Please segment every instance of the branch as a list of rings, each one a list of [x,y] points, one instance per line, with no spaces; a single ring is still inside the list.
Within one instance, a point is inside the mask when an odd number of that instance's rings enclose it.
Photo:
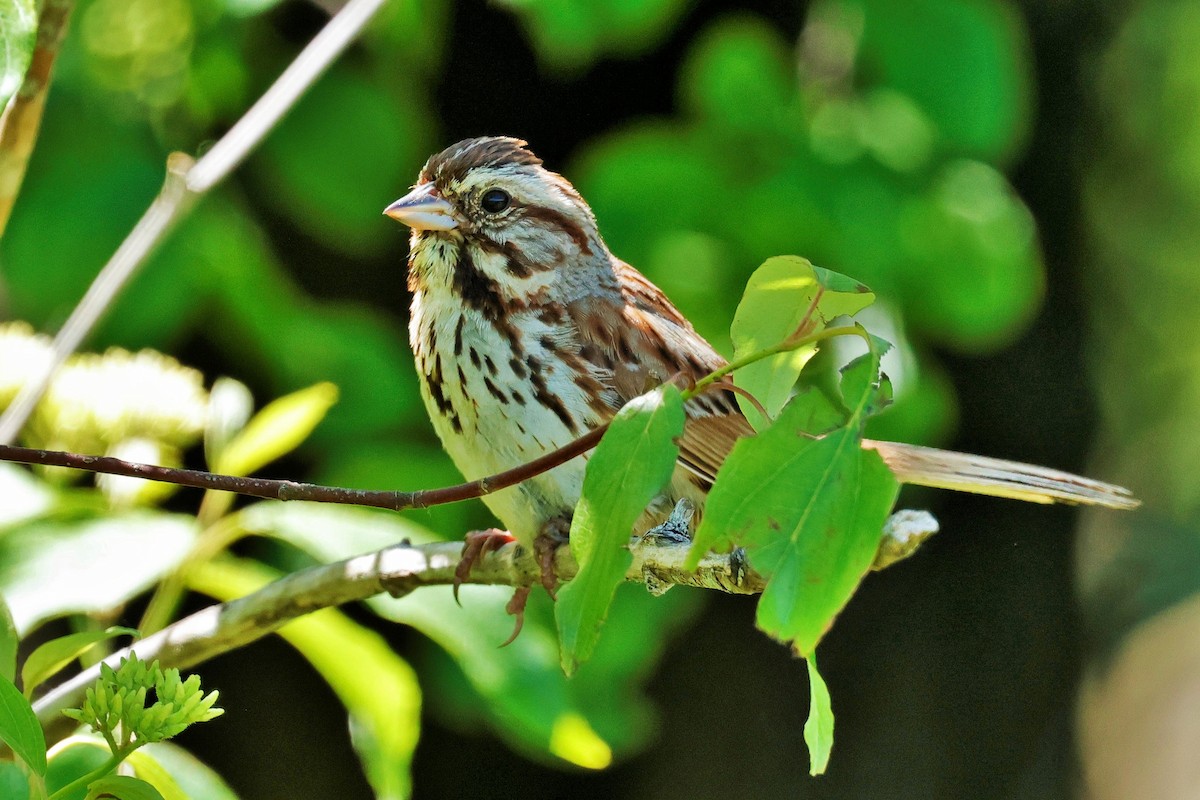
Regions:
[[[405,542],[332,564],[313,567],[287,576],[243,598],[205,608],[104,659],[113,667],[133,650],[143,661],[158,659],[163,666],[185,668],[250,643],[278,629],[291,620],[317,610],[365,599],[385,592],[398,599],[420,587],[453,584],[463,548],[462,542],[440,542],[416,545]],[[692,544],[689,540],[669,541],[648,536],[631,542],[633,560],[625,575],[627,581],[644,583],[657,594],[672,586],[688,586],[744,595],[761,593],[767,580],[749,567],[740,548],[728,554],[707,554],[693,571],[683,567]],[[514,542],[483,554],[473,565],[466,583],[522,587],[539,583],[541,574],[536,554]],[[928,512],[903,510],[889,517],[874,569],[881,569],[914,552],[920,544],[939,529],[936,521]],[[77,706],[99,675],[98,663],[48,692],[33,705],[40,720],[46,728],[61,723],[61,709]],[[571,580],[579,571],[569,547],[560,547],[555,554],[555,572],[562,581]]]
[[[203,609],[104,659],[113,667],[132,650],[143,660],[159,659],[163,666],[185,668],[260,639],[297,617],[325,608],[365,599],[384,592],[399,598],[422,586],[452,585],[463,548],[462,541],[412,545],[406,542],[332,564],[316,566],[285,577],[245,597]],[[648,542],[630,548],[635,558],[626,576],[631,581],[645,581],[648,576],[662,585],[687,585],[741,594],[761,593],[765,580],[745,566],[744,557],[733,555],[708,555],[694,572],[682,569],[690,543],[663,544]],[[488,585],[529,586],[539,581],[540,572],[535,554],[514,542],[483,555],[473,566],[467,583]],[[98,664],[49,691],[34,704],[43,726],[58,722],[61,710],[80,704],[86,689],[100,676]],[[558,577],[567,581],[579,570],[567,546],[557,550],[555,565]]]
[[[0,236],[4,232],[21,187],[40,127],[55,60],[67,30],[69,18],[74,4],[73,0],[44,0],[37,24],[37,34],[29,68],[18,91],[6,109],[0,122]]]
[[[549,470],[595,447],[609,426],[606,422],[563,447],[506,471],[470,482],[442,488],[408,492],[360,490],[281,480],[233,476],[194,470],[137,463],[106,456],[94,456],[0,444],[0,461],[63,467],[158,481],[207,490],[226,491],[249,496],[286,501],[297,500],[377,507],[398,511],[414,508],[425,508],[480,497],[516,484]]]
[[[116,252],[101,271],[55,338],[52,354],[38,374],[26,383],[0,419],[0,444],[12,443],[42,396],[56,370],[75,351],[143,263],[194,203],[238,166],[351,41],[387,0],[349,0],[243,117],[198,162],[181,153],[172,154],[167,163],[167,176],[163,189]],[[64,0],[46,0],[48,4]]]

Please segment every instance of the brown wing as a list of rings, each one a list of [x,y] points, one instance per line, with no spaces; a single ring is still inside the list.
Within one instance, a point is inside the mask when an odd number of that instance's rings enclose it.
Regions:
[[[619,261],[614,264],[622,291],[622,298],[594,295],[569,305],[569,312],[580,336],[580,356],[591,365],[605,391],[605,400],[612,412],[630,400],[680,373],[695,381],[727,363],[695,330],[659,289],[629,265]],[[707,489],[737,439],[754,432],[740,411],[732,392],[713,390],[691,400],[686,407],[688,420],[680,445],[680,464]]]

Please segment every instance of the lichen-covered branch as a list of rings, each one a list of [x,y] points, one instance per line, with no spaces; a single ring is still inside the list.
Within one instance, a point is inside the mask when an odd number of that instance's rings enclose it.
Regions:
[[[332,564],[317,566],[294,573],[244,598],[207,607],[107,658],[114,665],[131,650],[144,660],[158,659],[164,666],[185,668],[255,641],[296,618],[317,610],[365,599],[384,592],[401,597],[420,587],[452,584],[463,546],[461,542],[439,542],[419,545],[401,544]],[[645,581],[647,576],[661,585],[685,585],[743,594],[760,593],[765,582],[736,555],[709,555],[691,572],[683,567],[689,544],[647,543],[630,547],[634,558],[626,577],[634,581]],[[467,581],[474,584],[524,586],[537,583],[539,572],[534,554],[514,542],[480,557]],[[34,704],[43,726],[55,723],[61,710],[78,704],[99,673],[98,666],[85,671],[53,689]],[[556,570],[562,580],[572,579],[578,569],[568,547],[558,550]]]
[[[463,546],[461,542],[442,542],[414,545],[404,542],[381,550],[291,574],[243,598],[205,608],[110,656],[106,661],[114,665],[132,649],[145,661],[157,659],[165,666],[185,668],[250,643],[305,614],[386,593],[399,598],[421,587],[453,585]],[[626,580],[643,583],[656,594],[673,586],[688,586],[738,594],[758,594],[765,586],[765,578],[750,568],[740,549],[728,554],[709,553],[693,571],[684,567],[690,544],[686,539],[673,542],[650,536],[631,542],[632,561],[626,573]],[[482,555],[473,567],[467,583],[518,587],[536,584],[541,579],[535,554],[514,542]],[[875,568],[882,568],[914,552],[920,542],[938,530],[936,520],[925,511],[900,511],[888,521]],[[78,704],[99,673],[98,664],[51,690],[33,705],[44,726],[51,727],[61,719],[60,711]],[[571,580],[579,569],[568,547],[558,548],[555,571],[561,580]]]

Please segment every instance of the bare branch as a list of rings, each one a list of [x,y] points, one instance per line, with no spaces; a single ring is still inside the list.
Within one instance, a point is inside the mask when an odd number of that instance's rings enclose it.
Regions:
[[[160,194],[96,278],[55,339],[53,353],[43,370],[25,386],[0,418],[0,445],[13,442],[48,386],[54,371],[76,350],[137,271],[171,229],[190,209],[195,201],[233,171],[352,40],[387,0],[349,0],[245,115],[197,162],[178,152],[168,159],[167,179]]]
[[[423,508],[476,498],[508,487],[549,470],[595,447],[608,427],[607,423],[590,431],[563,447],[504,472],[466,483],[442,488],[409,492],[360,490],[281,480],[224,475],[202,471],[136,463],[106,456],[94,456],[0,444],[0,461],[72,468],[92,472],[139,478],[208,490],[226,491],[244,495],[285,501],[297,500],[377,507],[398,511],[413,508]]]

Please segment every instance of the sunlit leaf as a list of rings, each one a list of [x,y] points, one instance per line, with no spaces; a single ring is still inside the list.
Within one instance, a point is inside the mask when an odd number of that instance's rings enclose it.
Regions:
[[[579,574],[560,590],[556,608],[564,671],[569,674],[591,655],[617,585],[621,583],[632,559],[627,547],[635,523],[648,504],[670,479],[679,451],[673,440],[682,434],[684,422],[682,398],[677,388],[668,385],[630,401],[616,416],[596,449],[589,459],[581,497],[573,516],[570,538],[572,552],[580,566]]]
[[[108,797],[117,800],[164,800],[163,796],[150,784],[138,778],[122,775],[109,775],[101,778],[89,784],[86,800],[103,800]]]
[[[112,753],[106,742],[98,734],[88,733],[73,735],[55,745],[53,753],[50,757],[46,777],[47,788],[52,793],[81,777],[97,770],[110,759]],[[66,800],[82,800],[85,795],[85,787],[80,787],[76,792],[67,796]]]
[[[793,256],[779,256],[767,260],[750,278],[734,318],[731,333],[735,347],[735,358],[741,358],[782,342],[795,335],[815,332],[836,316],[854,314],[871,304],[875,297],[865,286],[847,277],[813,266],[805,259]],[[815,347],[809,346],[778,354],[739,369],[734,376],[735,383],[756,397],[771,418],[775,417],[791,395],[800,372],[815,352]],[[767,424],[755,407],[744,398],[738,396],[743,411],[757,428]]]
[[[39,775],[45,775],[47,767],[45,739],[40,725],[29,701],[21,693],[12,682],[5,678],[0,678],[0,739],[34,772]]]
[[[0,528],[8,527],[43,514],[53,506],[55,500],[53,492],[47,484],[37,479],[29,470],[15,464],[7,463],[0,463],[0,497],[4,497],[4,503],[0,505]]]
[[[359,625],[337,610],[325,609],[292,621],[278,632],[304,655],[346,706],[350,716],[352,741],[365,767],[366,776],[379,797],[388,798],[408,797],[411,790],[411,762],[420,729],[421,691],[412,668],[395,653],[381,636]],[[202,566],[189,577],[191,588],[223,601],[244,596],[281,577],[279,573],[255,561],[226,558]]]
[[[0,5],[0,51],[4,55],[0,65],[0,108],[4,107],[20,87],[31,60],[36,38],[37,12],[34,0],[4,0]]]
[[[2,595],[0,595],[0,678],[6,679],[11,682],[15,682],[16,666],[16,655],[19,642],[19,636],[10,610],[7,603]]]
[[[99,642],[122,635],[137,636],[139,631],[124,627],[114,626],[101,630],[88,630],[62,636],[46,642],[33,651],[23,664],[21,673],[23,690],[27,696],[31,696],[34,688],[82,655]]]
[[[165,800],[176,800],[175,792],[179,790],[178,800],[237,800],[237,796],[219,775],[189,752],[170,742],[158,742],[147,744],[131,755],[128,761],[137,776],[153,784],[163,795]]]
[[[810,700],[809,715],[804,727],[804,738],[810,754],[810,775],[816,775],[824,773],[828,763],[833,743],[834,719],[828,689],[817,668],[815,652],[806,658],[810,687]]]
[[[246,475],[292,451],[304,441],[338,399],[338,388],[330,383],[319,383],[271,402],[255,415],[224,449],[214,468],[218,472],[235,475]]]
[[[136,511],[98,519],[35,522],[13,530],[0,539],[0,593],[7,599],[18,631],[26,632],[42,621],[67,613],[107,612],[141,593],[178,565],[191,548],[198,530],[194,517],[149,511]]]

